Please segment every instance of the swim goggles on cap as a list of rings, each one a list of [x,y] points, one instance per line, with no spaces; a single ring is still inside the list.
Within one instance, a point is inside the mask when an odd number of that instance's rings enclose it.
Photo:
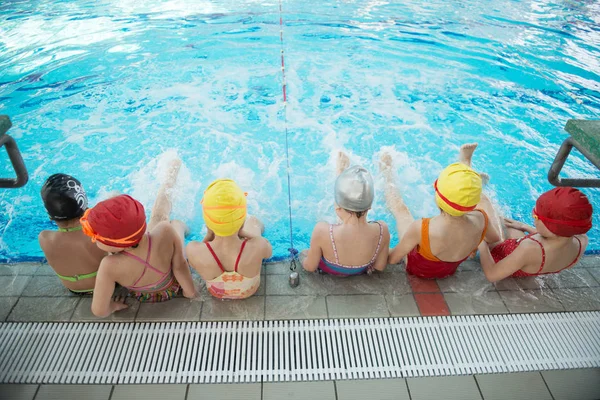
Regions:
[[[138,235],[146,229],[146,224],[145,220],[141,228],[133,234],[121,239],[117,239],[109,238],[102,236],[96,233],[91,226],[88,220],[88,215],[92,209],[87,209],[80,220],[81,226],[84,234],[90,237],[92,242],[100,241],[102,244],[105,241],[113,243],[120,245],[134,245],[140,242],[137,240],[131,240]]]
[[[441,199],[443,201],[448,205],[454,209],[458,211],[468,212],[469,211],[473,211],[476,207],[477,205],[470,206],[468,207],[457,204],[453,202],[448,199],[439,191],[437,185],[438,181],[437,179],[434,183],[434,188],[436,193]]]
[[[577,227],[586,227],[590,224],[589,220],[559,220],[553,219],[539,215],[534,207],[532,212],[534,220],[539,220],[543,222],[547,222],[552,223],[568,226]]]

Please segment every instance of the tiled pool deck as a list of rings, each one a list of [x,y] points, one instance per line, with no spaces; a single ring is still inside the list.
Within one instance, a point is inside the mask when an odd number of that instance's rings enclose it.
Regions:
[[[141,304],[129,299],[130,308],[106,319],[117,321],[199,321],[384,317],[515,313],[600,310],[600,256],[589,256],[573,269],[559,274],[536,278],[508,279],[494,285],[487,282],[477,261],[465,262],[455,275],[443,280],[429,281],[407,276],[401,265],[391,265],[384,273],[346,278],[300,272],[300,286],[292,289],[288,283],[289,268],[283,263],[267,264],[264,269],[258,294],[243,301],[224,301],[211,298],[199,277],[194,275],[201,295],[195,300],[180,298],[157,304]],[[0,284],[4,289],[0,294],[0,321],[99,321],[90,312],[91,298],[72,295],[64,287],[48,265],[37,263],[0,265]]]
[[[432,315],[457,315],[600,310],[600,256],[585,257],[573,270],[541,278],[509,279],[495,285],[487,282],[477,261],[466,261],[454,277],[436,281],[425,281],[407,277],[402,266],[392,265],[385,272],[367,276],[341,278],[300,272],[301,285],[293,289],[288,286],[288,264],[274,263],[265,265],[258,295],[243,301],[222,301],[214,299],[208,294],[199,277],[195,276],[201,295],[192,301],[182,298],[159,304],[140,304],[131,300],[129,309],[105,319],[109,321],[198,321],[347,318]],[[208,385],[81,386],[73,385],[0,385],[0,400],[11,399],[19,400],[64,399],[113,400],[134,398],[183,400],[202,399],[427,399],[600,399],[600,369],[549,371],[509,374],[357,381]],[[99,321],[90,312],[91,299],[72,295],[64,288],[49,266],[37,262],[0,266],[0,284],[5,289],[0,295],[0,321]]]

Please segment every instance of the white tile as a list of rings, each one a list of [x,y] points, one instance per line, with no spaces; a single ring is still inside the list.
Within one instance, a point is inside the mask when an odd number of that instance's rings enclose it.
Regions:
[[[497,374],[475,375],[484,400],[553,400],[541,376],[538,372],[525,372],[521,373]]]
[[[450,376],[448,377],[416,378],[411,378],[407,379],[408,386],[410,391],[411,400],[426,400],[433,399],[456,400],[480,400],[482,399],[474,377],[472,376]]]
[[[242,300],[223,300],[215,298],[205,300],[202,309],[201,321],[218,321],[241,320],[264,320],[265,296],[252,296]]]
[[[320,381],[318,382],[304,382],[282,383],[263,383],[263,400],[336,400],[334,384],[332,381]]]
[[[350,295],[348,296],[327,296],[326,300],[328,309],[329,318],[347,318],[370,317],[388,317],[389,313],[384,295]]]
[[[104,400],[109,400],[112,389],[112,385],[41,385],[37,394],[35,400]]]
[[[600,399],[600,369],[596,368],[592,369],[580,369],[552,371],[545,371],[541,373],[547,385],[555,400],[595,400]]]
[[[177,384],[147,384],[143,385],[117,385],[115,386],[110,400],[131,400],[135,399],[144,400],[185,400],[187,385]]]
[[[33,400],[37,390],[38,390],[38,385],[31,385],[9,384],[0,384],[0,400]]]
[[[303,319],[327,319],[327,311],[325,297],[311,296],[266,296],[266,310],[265,319],[272,320]]]
[[[369,399],[378,400],[411,400],[407,388],[405,379],[376,379],[374,380],[352,380],[336,381],[337,400],[365,400]]]
[[[262,386],[259,382],[255,384],[190,384],[187,397],[187,400],[261,400],[262,394]]]
[[[76,297],[33,297],[29,298],[25,297],[21,297],[18,301],[9,315],[6,321],[43,321],[56,322],[69,321],[80,299]]]

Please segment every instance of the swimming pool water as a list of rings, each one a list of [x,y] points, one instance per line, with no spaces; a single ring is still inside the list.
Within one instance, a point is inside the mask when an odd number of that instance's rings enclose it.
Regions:
[[[250,211],[264,220],[277,257],[288,255],[289,233],[278,1],[90,0],[80,1],[31,0],[0,3],[0,114],[9,114],[15,126],[8,132],[16,138],[30,173],[30,182],[22,189],[0,191],[0,262],[41,258],[36,236],[41,229],[52,229],[39,197],[40,186],[52,172],[72,173],[82,181],[93,204],[115,190],[135,195],[150,209],[166,161],[177,153],[186,164],[179,181],[173,215],[188,221],[197,240],[203,227],[199,203],[203,188],[217,177],[229,176],[237,180],[249,194]],[[432,184],[442,167],[455,160],[460,143],[479,141],[474,167],[492,175],[489,191],[507,215],[529,221],[535,198],[550,187],[545,175],[565,134],[562,128],[569,118],[598,118],[600,107],[600,3],[595,1],[501,0],[492,3],[470,0],[350,1],[319,1],[283,0],[284,38],[288,91],[287,122],[289,129],[294,246],[306,249],[314,223],[321,218],[334,222],[332,191],[336,150],[343,149],[374,173],[379,189],[371,217],[393,223],[383,201],[377,163],[381,147],[394,153],[400,186],[415,217],[435,214]],[[598,170],[578,155],[565,167],[566,175],[599,177]],[[600,249],[600,232],[592,229],[590,249]],[[1,176],[13,175],[4,153],[0,165]],[[585,190],[599,211],[600,199],[593,190]]]

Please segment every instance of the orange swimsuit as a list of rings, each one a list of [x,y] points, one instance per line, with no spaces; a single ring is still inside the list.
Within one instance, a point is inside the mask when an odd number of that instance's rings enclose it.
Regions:
[[[466,260],[477,251],[477,246],[470,255],[459,261],[450,262],[439,260],[431,251],[429,236],[429,218],[423,218],[422,224],[421,242],[407,256],[407,264],[406,269],[407,273],[423,278],[430,279],[438,279],[447,277],[454,274],[459,265]],[[488,215],[482,210],[476,209],[484,215],[485,223],[484,228],[478,245],[483,241],[487,232],[488,224]]]

